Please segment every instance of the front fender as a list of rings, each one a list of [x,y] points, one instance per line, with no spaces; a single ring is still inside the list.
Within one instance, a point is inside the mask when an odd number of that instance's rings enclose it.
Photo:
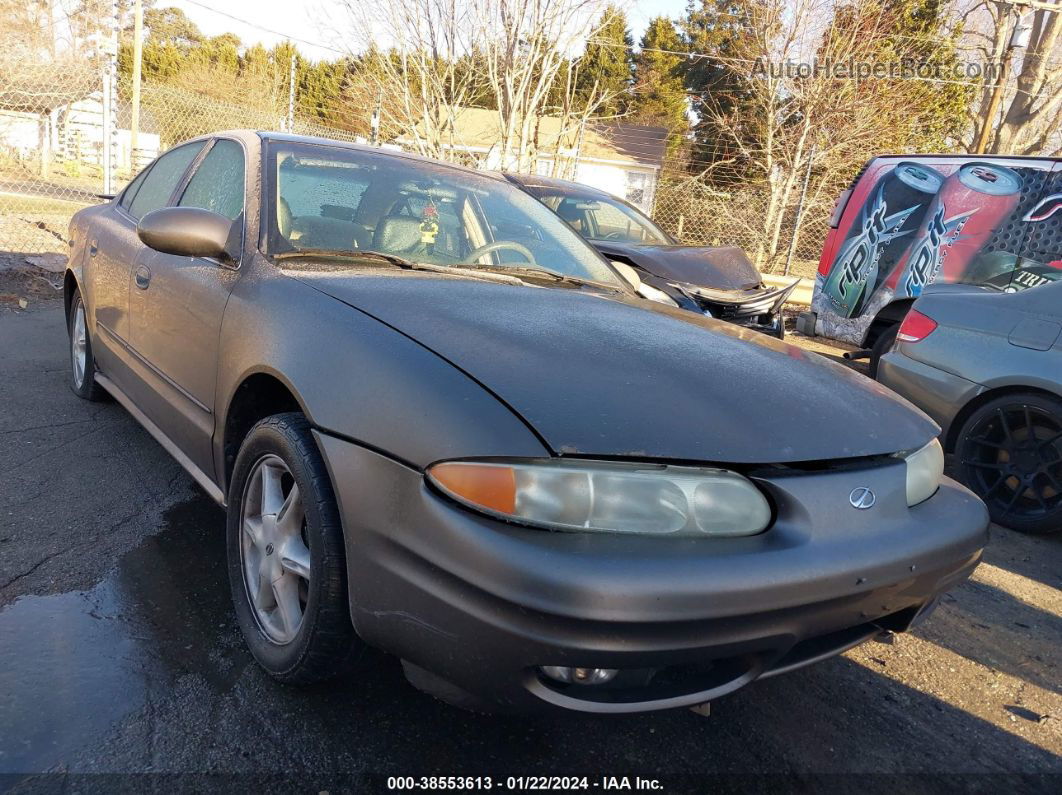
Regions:
[[[462,457],[534,457],[548,455],[547,449],[521,418],[481,385],[424,346],[375,319],[306,284],[279,273],[262,260],[254,260],[254,272],[245,273],[231,293],[220,336],[217,416],[224,419],[238,387],[251,373],[271,373],[291,389],[312,424],[324,433],[341,436],[420,470],[439,459]],[[223,429],[220,418],[214,441],[215,471],[224,472]]]

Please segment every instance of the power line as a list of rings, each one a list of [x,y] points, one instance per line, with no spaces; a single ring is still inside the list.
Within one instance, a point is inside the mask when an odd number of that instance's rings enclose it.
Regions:
[[[345,56],[351,54],[345,50],[294,36],[290,34],[274,30],[224,11],[219,10],[196,0],[183,0],[183,2],[248,26],[255,29],[295,42],[309,46],[327,50]]]

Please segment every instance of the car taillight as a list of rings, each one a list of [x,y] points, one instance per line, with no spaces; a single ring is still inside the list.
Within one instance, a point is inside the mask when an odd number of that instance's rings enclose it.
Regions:
[[[913,309],[908,312],[904,319],[897,334],[897,341],[908,343],[915,343],[924,339],[936,329],[938,325],[933,319]]]

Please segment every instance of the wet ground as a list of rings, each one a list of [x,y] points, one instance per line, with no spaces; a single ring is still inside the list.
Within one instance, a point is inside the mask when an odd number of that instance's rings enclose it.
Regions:
[[[261,673],[244,649],[231,613],[224,561],[223,515],[149,436],[117,405],[79,402],[66,387],[65,329],[55,302],[32,311],[0,314],[0,750],[0,791],[90,791],[248,788],[250,773],[309,792],[385,787],[387,776],[454,775],[590,775],[590,789],[606,775],[661,779],[668,791],[858,788],[872,792],[966,790],[1061,791],[1062,783],[1062,538],[1033,539],[995,528],[985,564],[914,635],[898,637],[892,645],[871,644],[816,666],[756,685],[713,704],[711,718],[685,711],[634,717],[493,718],[462,713],[418,693],[406,685],[395,660],[379,655],[359,674],[305,691],[277,685]]]

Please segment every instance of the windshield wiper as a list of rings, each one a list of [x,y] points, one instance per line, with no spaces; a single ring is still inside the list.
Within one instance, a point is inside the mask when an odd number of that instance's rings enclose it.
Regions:
[[[409,260],[392,254],[371,250],[358,250],[315,248],[307,248],[281,252],[272,256],[276,260],[281,260],[305,257],[338,258],[352,260],[368,260],[381,261],[399,267],[411,269],[418,267],[418,263]]]
[[[505,265],[463,264],[456,266],[468,270],[477,270],[528,278],[547,279],[555,283],[562,283],[583,286],[591,286],[615,290],[620,290],[616,286],[603,282],[577,276],[566,274],[546,268],[529,266]]]

